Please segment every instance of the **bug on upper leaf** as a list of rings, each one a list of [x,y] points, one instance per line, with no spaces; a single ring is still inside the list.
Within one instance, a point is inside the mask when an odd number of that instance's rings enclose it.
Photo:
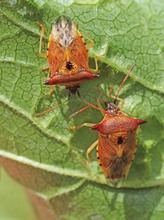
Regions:
[[[91,43],[87,46],[82,35],[78,29],[76,24],[71,21],[67,16],[61,16],[57,18],[52,26],[52,30],[48,41],[47,54],[43,54],[41,50],[42,45],[42,41],[44,34],[45,29],[43,25],[38,22],[37,23],[41,28],[41,32],[39,48],[39,53],[41,57],[47,58],[48,63],[49,67],[43,69],[45,70],[49,69],[49,74],[48,79],[43,83],[46,85],[50,85],[51,89],[48,94],[51,94],[54,90],[53,85],[65,86],[69,91],[69,96],[76,93],[80,96],[78,89],[80,86],[80,84],[87,80],[91,80],[96,78],[100,75],[95,74],[98,70],[97,59],[95,58],[96,69],[91,71],[89,67],[88,54],[88,49],[93,46],[93,41],[89,39],[89,38],[85,36]]]
[[[89,148],[86,153],[86,156],[89,162],[90,160],[89,153],[97,146],[96,153],[97,151],[97,158],[106,178],[114,180],[119,180],[127,175],[129,171],[131,165],[136,151],[136,136],[137,128],[142,124],[146,123],[148,121],[140,119],[131,117],[122,112],[116,105],[116,100],[117,102],[119,92],[122,87],[132,71],[134,67],[133,66],[120,85],[118,92],[115,97],[113,103],[105,103],[106,107],[106,110],[100,108],[100,102],[98,105],[99,107],[89,103],[86,103],[89,105],[74,113],[71,117],[81,112],[90,106],[98,110],[104,114],[104,118],[101,122],[97,124],[85,123],[76,127],[72,127],[72,129],[78,129],[84,126],[87,126],[91,128],[91,130],[98,130],[98,138]]]

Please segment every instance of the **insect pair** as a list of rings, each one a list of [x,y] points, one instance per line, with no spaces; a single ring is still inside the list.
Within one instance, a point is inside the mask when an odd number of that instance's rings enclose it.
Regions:
[[[88,103],[86,107],[76,112],[75,115],[90,107],[94,108],[105,114],[104,119],[99,123],[95,125],[89,123],[85,123],[75,128],[79,128],[83,126],[87,126],[94,130],[98,130],[98,140],[91,145],[87,151],[86,155],[88,160],[90,160],[89,154],[97,145],[97,156],[100,166],[101,166],[106,177],[112,179],[119,179],[127,175],[136,151],[136,131],[139,126],[147,121],[130,117],[122,112],[120,110],[115,104],[118,98],[118,95],[120,90],[129,76],[134,66],[133,66],[121,84],[118,92],[114,99],[114,103],[106,103],[106,110],[103,110],[100,106],[100,102],[98,106]],[[39,54],[43,57],[47,58],[49,65],[49,79],[43,84],[51,86],[50,95],[54,90],[52,86],[55,85],[65,86],[69,91],[69,96],[76,93],[80,96],[78,89],[81,83],[87,80],[95,79],[99,76],[91,72],[88,62],[88,50],[93,44],[91,40],[87,49],[87,47],[81,34],[74,23],[68,18],[64,16],[60,16],[55,22],[52,28],[52,32],[49,38],[47,54],[42,54],[41,49],[42,40],[44,33],[44,27],[39,23],[38,23],[42,30],[39,47]],[[38,114],[35,116],[39,116],[61,106],[59,105],[53,108]],[[97,62],[96,63],[96,72],[98,71]]]

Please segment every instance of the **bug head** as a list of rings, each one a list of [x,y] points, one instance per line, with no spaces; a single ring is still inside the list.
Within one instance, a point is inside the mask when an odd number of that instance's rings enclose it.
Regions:
[[[106,111],[106,112],[110,114],[111,115],[116,115],[120,109],[113,103],[106,103],[105,101]]]
[[[77,92],[77,94],[80,98],[80,94],[78,90],[78,88],[81,86],[78,85],[76,86],[71,87],[67,87],[65,88],[69,90],[69,97],[73,94],[74,96]]]

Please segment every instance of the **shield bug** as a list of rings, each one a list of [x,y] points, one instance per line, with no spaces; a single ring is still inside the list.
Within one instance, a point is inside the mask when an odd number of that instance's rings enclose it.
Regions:
[[[115,97],[113,103],[105,103],[106,107],[106,110],[96,106],[88,103],[88,106],[84,107],[85,111],[89,106],[94,108],[105,114],[103,119],[100,123],[96,124],[85,123],[76,127],[73,127],[74,129],[84,127],[82,126],[87,126],[91,128],[91,130],[98,130],[98,140],[93,143],[86,152],[86,156],[89,162],[90,160],[89,153],[97,146],[96,153],[97,151],[97,158],[106,178],[114,180],[118,180],[126,176],[127,176],[135,154],[136,150],[136,132],[138,127],[142,124],[146,123],[148,121],[140,119],[131,117],[122,112],[121,112],[120,108],[116,106],[116,102],[118,99],[118,95],[120,90],[129,76],[134,66],[133,66],[120,85],[118,92]],[[82,109],[72,115],[73,116],[77,114],[82,111]],[[99,105],[100,107],[100,102]]]
[[[68,17],[64,16],[59,16],[53,24],[51,33],[49,37],[47,50],[47,54],[43,54],[41,51],[42,39],[43,38],[45,29],[44,26],[37,22],[41,28],[42,32],[41,32],[39,48],[39,53],[41,57],[47,58],[49,65],[48,70],[49,68],[49,79],[43,84],[51,86],[50,93],[53,91],[52,86],[56,85],[65,86],[69,90],[69,94],[73,94],[78,93],[78,89],[81,83],[87,80],[97,79],[98,75],[92,73],[89,67],[88,58],[88,49],[93,46],[93,41],[86,37],[91,43],[87,46],[82,35],[78,29],[76,24],[71,21]],[[94,72],[98,72],[97,59],[95,59],[96,67]]]
[[[39,53],[41,57],[47,58],[49,67],[43,69],[45,70],[49,69],[49,73],[48,80],[44,81],[44,85],[50,85],[51,88],[48,94],[49,96],[54,90],[53,85],[65,86],[69,90],[69,95],[68,99],[62,103],[52,108],[40,113],[34,116],[40,116],[55,109],[68,100],[70,96],[71,94],[75,94],[77,93],[80,98],[80,95],[78,89],[80,86],[80,84],[87,80],[92,80],[100,76],[91,72],[98,72],[97,58],[95,58],[96,69],[91,71],[89,67],[88,54],[88,49],[93,46],[93,41],[86,37],[90,42],[87,46],[82,35],[78,29],[76,24],[71,21],[68,17],[64,16],[59,16],[53,24],[51,33],[49,37],[47,49],[47,54],[42,54],[42,40],[44,35],[45,27],[38,22],[37,23],[41,28],[41,33],[39,47]]]

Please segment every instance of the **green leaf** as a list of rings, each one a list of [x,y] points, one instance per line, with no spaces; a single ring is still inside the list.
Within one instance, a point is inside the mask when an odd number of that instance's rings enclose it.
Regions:
[[[162,0],[154,2],[146,1],[94,1],[92,5],[87,1],[35,1],[9,0],[0,2],[1,24],[0,35],[1,47],[0,60],[1,64],[0,73],[1,80],[0,93],[0,161],[2,165],[12,177],[24,186],[40,194],[43,200],[51,206],[57,219],[109,219],[109,215],[113,219],[162,219],[164,175],[163,156],[163,142],[164,136],[162,132],[164,120],[163,116],[164,108],[163,98],[164,88],[163,59],[164,25],[164,4]],[[85,35],[94,40],[94,46],[90,51],[90,57],[98,56],[99,61],[100,77],[92,81],[85,82],[80,88],[81,97],[91,103],[95,103],[99,95],[97,87],[99,84],[103,90],[102,100],[108,100],[109,87],[113,86],[113,94],[117,93],[120,83],[133,65],[137,65],[122,89],[119,95],[125,101],[122,111],[131,116],[148,120],[147,124],[141,126],[137,135],[137,153],[127,179],[121,183],[117,188],[107,184],[104,176],[98,164],[95,151],[91,153],[93,162],[86,166],[86,160],[85,153],[88,148],[97,138],[97,133],[86,128],[82,128],[76,131],[69,130],[70,126],[77,125],[87,122],[96,124],[102,120],[102,115],[94,109],[88,109],[72,119],[68,117],[85,105],[75,96],[70,98],[68,102],[52,112],[37,118],[34,115],[59,104],[68,97],[68,91],[62,87],[55,87],[55,92],[51,97],[44,96],[49,90],[48,86],[43,86],[47,73],[42,72],[40,68],[48,66],[46,59],[40,58],[38,53],[40,30],[36,23],[38,20],[45,26],[46,30],[43,46],[45,49],[53,21],[61,14],[65,14],[78,24],[79,30]],[[46,213],[46,209],[39,209],[39,214]],[[90,58],[90,66],[94,68],[93,60]],[[31,196],[33,204],[38,202]]]

